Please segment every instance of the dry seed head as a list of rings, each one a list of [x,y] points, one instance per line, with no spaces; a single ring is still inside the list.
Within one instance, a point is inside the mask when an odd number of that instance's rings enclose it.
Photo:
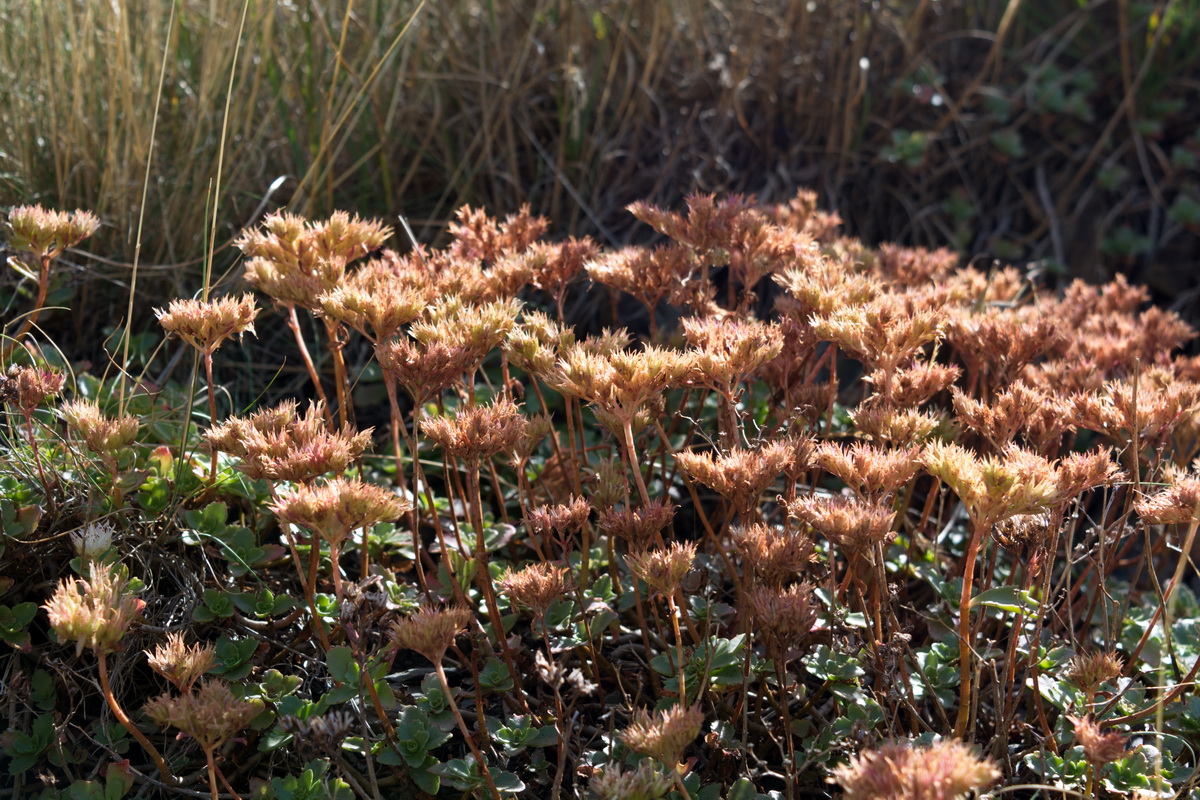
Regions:
[[[1084,492],[1104,486],[1110,486],[1124,479],[1124,474],[1113,461],[1109,449],[1079,453],[1072,453],[1062,459],[1057,463],[1057,474],[1058,494],[1063,498],[1074,498]]]
[[[456,637],[467,625],[471,618],[470,609],[458,607],[440,608],[425,606],[414,613],[396,620],[391,627],[391,640],[397,648],[414,650],[435,664],[440,663],[446,652],[453,644]]]
[[[673,597],[693,564],[696,554],[696,545],[690,542],[686,543],[673,542],[669,547],[632,553],[626,557],[627,563],[634,575],[647,583],[650,588],[668,597]]]
[[[900,407],[914,407],[925,403],[952,385],[961,374],[961,370],[955,366],[925,363],[917,363],[910,366],[898,368],[889,373],[878,370],[867,375],[864,379],[876,388],[876,399]]]
[[[165,331],[178,335],[199,352],[210,354],[216,351],[226,339],[236,336],[240,340],[246,332],[255,333],[254,322],[259,310],[252,295],[246,294],[239,298],[227,297],[207,302],[193,299],[172,301],[166,310],[155,309],[156,318]]]
[[[947,484],[962,501],[975,525],[990,526],[1010,516],[1035,513],[1048,509],[1062,500],[1058,490],[1057,475],[1050,462],[1035,454],[1010,446],[998,456],[981,459],[958,445],[936,442],[928,446],[921,460],[927,471]]]
[[[538,253],[540,257],[535,263],[531,282],[535,287],[552,295],[559,296],[572,280],[584,270],[585,265],[599,254],[600,249],[596,242],[589,237],[579,239],[572,237],[565,241],[552,245],[534,245],[530,250]]]
[[[590,515],[591,506],[586,498],[576,497],[567,503],[548,506],[540,506],[531,510],[526,524],[532,532],[541,537],[556,536],[561,539],[567,539],[580,531]]]
[[[597,800],[660,800],[666,796],[675,785],[671,776],[660,771],[652,760],[643,760],[634,769],[624,769],[618,764],[611,764],[593,773],[588,785],[590,796]]]
[[[888,281],[903,286],[919,286],[935,282],[946,277],[959,263],[959,255],[946,247],[933,251],[922,248],[911,248],[885,242],[879,247],[873,267],[875,272]]]
[[[694,356],[651,345],[639,352],[623,350],[598,354],[584,341],[566,350],[548,381],[556,390],[582,399],[621,419],[631,419],[640,407],[660,395],[667,388],[680,385],[693,367]]]
[[[597,526],[602,533],[614,535],[627,542],[631,550],[638,551],[648,548],[657,535],[672,525],[676,507],[662,498],[654,498],[648,505],[634,509],[611,510],[600,515]]]
[[[885,405],[874,404],[851,411],[851,418],[858,433],[867,439],[900,447],[906,447],[918,445],[928,440],[941,430],[945,430],[948,422],[944,415],[927,413],[914,408],[898,409]]]
[[[304,483],[329,472],[342,473],[365,451],[371,440],[372,429],[356,432],[348,426],[338,431],[331,431],[326,424],[321,403],[312,403],[303,417],[298,415],[295,401],[286,401],[278,406],[255,413],[246,418],[232,417],[205,433],[205,440],[212,451],[229,453],[241,459],[240,469],[251,478]]]
[[[816,459],[820,466],[840,479],[851,489],[860,495],[878,497],[890,494],[906,484],[920,469],[920,449],[915,447],[888,449],[861,443],[856,443],[847,447],[834,443],[824,443],[817,448]]]
[[[788,660],[808,642],[820,609],[810,584],[794,584],[785,589],[756,586],[747,591],[747,599],[754,629],[764,640],[770,657],[783,661]]]
[[[527,421],[510,399],[505,397],[495,401],[490,405],[480,405],[457,409],[453,417],[443,417],[424,419],[421,424],[421,433],[441,446],[448,456],[460,458],[470,463],[489,458],[495,455],[514,451],[526,431]]]
[[[1126,737],[1118,732],[1104,733],[1090,716],[1078,717],[1067,715],[1073,726],[1076,740],[1084,749],[1086,757],[1091,764],[1097,768],[1125,757],[1129,754],[1126,744]]]
[[[317,297],[320,313],[358,330],[376,342],[385,340],[396,334],[403,326],[417,319],[427,306],[431,294],[424,271],[391,251],[385,251],[380,258],[374,259],[355,271],[336,287]]]
[[[604,253],[586,264],[586,271],[593,281],[632,295],[652,313],[662,301],[677,295],[690,282],[699,266],[692,250],[675,242],[651,248],[631,247]]]
[[[158,645],[153,652],[147,652],[149,665],[157,672],[178,688],[181,692],[188,693],[196,680],[215,664],[215,648],[210,644],[186,646],[180,633],[168,634],[166,643]]]
[[[813,540],[804,530],[789,528],[780,530],[762,523],[757,523],[743,527],[732,528],[733,542],[742,556],[744,564],[769,587],[779,588],[809,565],[813,556]]]
[[[66,379],[63,373],[45,367],[26,367],[11,364],[6,374],[0,377],[0,402],[14,405],[26,416],[32,415],[33,411],[48,399],[57,395],[61,390]]]
[[[975,372],[988,374],[996,385],[1005,384],[1028,363],[1061,345],[1064,339],[1061,329],[1061,321],[1051,313],[1037,309],[997,309],[979,313],[969,310],[960,310],[951,317],[946,328],[946,338],[968,367]]]
[[[637,753],[654,757],[669,768],[675,768],[681,760],[684,752],[699,734],[704,721],[704,714],[699,706],[688,706],[676,705],[654,715],[642,709],[636,710],[628,726],[620,735],[622,742]]]
[[[575,343],[574,333],[542,312],[524,312],[522,322],[511,333],[503,346],[504,352],[511,363],[523,371],[538,376],[548,375],[553,369],[560,352]]]
[[[89,577],[61,581],[54,594],[44,606],[49,616],[51,625],[60,640],[76,642],[77,656],[86,646],[100,655],[114,651],[146,604],[130,592],[128,581],[121,577],[114,566],[93,561],[89,568]]]
[[[890,294],[879,296],[867,304],[858,306],[839,305],[829,314],[813,317],[811,321],[818,336],[824,340],[834,342],[856,359],[874,369],[892,372],[903,362],[913,359],[924,345],[940,340],[944,336],[945,312],[929,310],[907,310],[901,307],[896,297]]]
[[[565,596],[571,585],[569,568],[543,563],[536,563],[517,571],[508,570],[498,579],[497,584],[501,594],[507,597],[513,604],[529,609],[537,620],[541,620],[553,603]]]
[[[73,213],[49,210],[39,205],[14,207],[9,213],[8,225],[12,231],[8,244],[15,250],[29,252],[40,258],[55,257],[64,250],[74,246],[95,233],[99,226],[99,220],[90,212],[76,209]]]
[[[496,222],[481,209],[474,209],[469,206],[460,207],[455,213],[456,222],[449,223],[449,232],[455,238],[449,249],[456,256],[472,260],[493,261],[506,252],[522,252],[531,246],[549,228],[549,221],[542,217],[533,216],[529,205],[522,205],[518,213],[510,215],[501,223]]]
[[[161,727],[173,727],[196,740],[206,752],[210,752],[250,725],[251,721],[263,711],[264,705],[261,700],[242,700],[235,697],[226,683],[219,680],[205,680],[195,691],[176,696],[165,694],[146,703],[144,712]]]
[[[1064,676],[1074,684],[1088,693],[1094,693],[1103,683],[1115,681],[1122,674],[1124,667],[1120,658],[1114,651],[1097,651],[1086,655],[1082,654],[1074,656],[1068,663]]]
[[[475,350],[460,342],[430,341],[422,345],[405,336],[381,342],[376,347],[376,354],[381,368],[389,380],[394,380],[406,390],[418,403],[440,393],[462,379],[464,375],[478,366],[479,358]]]
[[[676,456],[676,461],[683,471],[691,477],[729,500],[737,510],[744,511],[756,504],[761,495],[785,469],[791,469],[797,460],[797,440],[774,440],[756,449],[732,448],[727,454],[679,452]]]
[[[1081,427],[1098,432],[1124,445],[1136,430],[1140,440],[1154,441],[1169,435],[1178,427],[1191,419],[1200,405],[1200,384],[1180,380],[1168,369],[1151,369],[1142,373],[1136,383],[1132,378],[1107,382],[1099,393],[1076,396],[1072,398],[1072,422]]]
[[[458,342],[473,352],[480,361],[507,338],[516,325],[516,320],[521,311],[521,304],[515,298],[478,305],[466,305],[456,301],[445,301],[428,309],[424,319],[412,325],[411,332],[413,337],[424,344],[434,341]]]
[[[847,553],[862,553],[874,544],[889,541],[894,535],[892,528],[896,512],[875,503],[866,503],[854,498],[842,496],[814,496],[802,496],[787,504],[789,514],[805,523]]]
[[[60,408],[60,413],[69,427],[81,437],[88,448],[97,453],[110,457],[134,442],[138,433],[139,425],[138,420],[135,416],[129,415],[113,418],[105,416],[96,402],[87,400],[76,400],[63,404]]]
[[[320,536],[336,547],[356,529],[372,528],[379,523],[393,521],[412,510],[412,502],[398,496],[384,487],[358,480],[335,478],[319,486],[304,484],[289,493],[280,496],[269,508],[280,520],[306,529],[311,533]]]
[[[1178,480],[1175,484],[1152,495],[1143,498],[1135,504],[1136,511],[1145,522],[1156,524],[1186,524],[1200,519],[1200,479],[1190,477]]]
[[[953,391],[953,405],[958,419],[963,425],[981,435],[996,450],[1002,449],[1021,435],[1039,453],[1053,453],[1059,449],[1063,434],[1070,428],[1070,412],[1066,401],[1019,382],[1011,385],[996,396],[992,403],[985,404],[967,396],[955,387]]]
[[[706,317],[702,318],[690,317],[682,321],[685,338],[695,350],[695,366],[691,380],[697,384],[728,392],[767,362],[779,355],[784,345],[782,334],[778,325],[734,319],[728,320]]]
[[[991,759],[981,759],[972,747],[958,740],[944,739],[929,746],[913,746],[897,743],[886,743],[873,750],[866,750],[855,756],[846,764],[834,769],[831,780],[842,784],[846,800],[952,800],[991,787],[1002,775]]]

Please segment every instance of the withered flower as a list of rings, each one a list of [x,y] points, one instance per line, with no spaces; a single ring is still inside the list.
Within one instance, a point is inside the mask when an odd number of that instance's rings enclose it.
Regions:
[[[775,440],[755,449],[733,447],[726,454],[681,452],[676,454],[676,461],[685,473],[727,499],[740,514],[748,514],[756,506],[761,495],[796,458],[794,442],[787,440]]]
[[[1090,716],[1078,717],[1068,715],[1068,718],[1074,727],[1075,740],[1083,747],[1087,760],[1097,769],[1107,764],[1125,757],[1129,754],[1126,744],[1126,736],[1115,732],[1104,733]]]
[[[14,207],[9,213],[8,224],[12,232],[8,244],[15,250],[30,252],[39,258],[55,258],[66,249],[72,247],[94,234],[99,227],[99,220],[89,211],[77,210],[70,212],[49,210],[39,205]]]
[[[488,405],[478,405],[457,409],[453,417],[441,417],[425,419],[421,421],[421,433],[440,446],[449,456],[460,458],[469,463],[476,463],[499,454],[513,451],[525,432],[527,421],[510,399],[503,397]]]
[[[920,449],[912,447],[888,449],[862,443],[845,446],[834,443],[824,443],[817,448],[816,459],[820,466],[840,479],[853,491],[861,496],[873,498],[882,498],[908,483],[920,468]]]
[[[471,618],[470,609],[458,607],[439,608],[424,606],[412,614],[400,618],[393,623],[391,630],[392,643],[397,648],[414,650],[435,664],[439,664],[459,633],[464,629]]]
[[[137,417],[130,415],[113,418],[104,415],[95,401],[78,399],[64,404],[60,408],[60,413],[70,429],[80,435],[88,449],[109,459],[113,459],[117,453],[134,442],[140,426]]]
[[[632,769],[624,769],[618,764],[609,765],[593,773],[588,785],[589,793],[597,800],[660,800],[668,794],[673,786],[673,779],[658,768],[653,761],[645,760]]]
[[[274,482],[308,482],[328,472],[342,473],[365,451],[371,440],[372,429],[356,432],[348,426],[340,430],[332,430],[326,424],[321,403],[311,404],[306,414],[298,415],[296,401],[286,401],[275,407],[255,412],[247,417],[231,417],[223,423],[208,430],[203,436],[211,450],[229,453],[241,459],[240,469],[253,479],[264,478]]]
[[[690,542],[686,543],[673,542],[668,547],[632,553],[625,558],[633,574],[647,583],[653,589],[669,598],[673,597],[693,564],[696,554],[696,545]]]
[[[841,783],[847,800],[953,800],[990,787],[1000,778],[1000,772],[990,759],[981,759],[969,745],[955,739],[944,739],[929,746],[913,746],[897,743],[886,743],[852,757],[848,763],[833,770],[831,781]]]
[[[620,735],[622,742],[636,752],[656,758],[669,768],[675,768],[681,760],[684,752],[699,734],[704,721],[704,712],[697,706],[676,705],[654,715],[642,709],[636,710],[628,726]]]
[[[601,532],[625,540],[633,551],[643,550],[650,546],[651,540],[660,539],[662,531],[672,526],[676,506],[661,498],[655,498],[650,504],[636,509],[626,508],[618,510],[611,510],[600,515],[596,525]]]
[[[247,294],[239,298],[227,297],[207,302],[193,299],[172,300],[166,310],[155,309],[156,318],[165,331],[178,335],[199,352],[209,354],[215,352],[225,340],[235,336],[240,340],[245,332],[254,333],[254,322],[259,310],[252,295]]]
[[[1153,524],[1186,524],[1200,519],[1200,478],[1187,477],[1179,480],[1171,486],[1137,501],[1134,508],[1142,519]]]
[[[208,754],[246,728],[265,706],[261,700],[242,700],[235,697],[225,682],[218,680],[204,680],[196,691],[174,696],[165,694],[146,703],[143,711],[161,727],[174,727],[197,741],[203,750]]]
[[[215,664],[215,648],[210,644],[188,646],[184,644],[182,635],[178,633],[170,633],[165,644],[158,645],[153,652],[147,652],[149,665],[158,673],[178,688],[181,692],[188,693],[196,680]]]
[[[813,540],[807,532],[799,529],[787,528],[780,530],[762,523],[756,523],[751,525],[732,528],[733,542],[741,554],[745,565],[769,587],[778,588],[809,565],[813,557]]]
[[[1087,693],[1092,694],[1104,683],[1114,681],[1121,676],[1124,668],[1121,659],[1114,651],[1097,651],[1089,654],[1076,655],[1068,662],[1064,677]]]
[[[981,459],[969,451],[955,444],[933,443],[928,446],[921,460],[927,470],[947,484],[958,496],[965,506],[972,521],[978,527],[985,528],[1007,517],[1044,511],[1062,499],[1059,493],[1057,475],[1051,463],[1042,457],[1016,447],[1008,447],[999,455]]]
[[[794,584],[786,589],[756,586],[748,591],[747,598],[755,632],[764,639],[769,656],[781,662],[788,660],[808,642],[817,619],[820,608],[810,584]]]
[[[525,567],[518,571],[508,570],[498,579],[497,584],[502,594],[508,597],[514,605],[529,609],[538,623],[542,623],[548,610],[553,603],[564,597],[570,586],[570,570],[565,567],[559,567],[544,563],[536,563]]]
[[[321,485],[302,485],[279,497],[269,508],[281,520],[302,527],[324,539],[332,546],[339,546],[354,530],[373,527],[382,522],[394,521],[412,509],[412,503],[384,487],[358,480],[335,478]]]
[[[526,522],[530,531],[540,538],[554,537],[565,543],[573,536],[581,531],[591,512],[591,505],[585,498],[575,497],[568,503],[549,506],[540,506],[532,509]]]
[[[6,374],[0,377],[0,402],[14,405],[27,418],[31,416],[38,406],[61,391],[65,381],[64,373],[44,367],[25,367],[14,364],[10,366]]]
[[[807,524],[848,554],[865,553],[872,545],[885,542],[894,536],[892,529],[895,513],[889,509],[879,505],[844,496],[824,496],[815,495],[800,497],[787,504],[789,514]]]

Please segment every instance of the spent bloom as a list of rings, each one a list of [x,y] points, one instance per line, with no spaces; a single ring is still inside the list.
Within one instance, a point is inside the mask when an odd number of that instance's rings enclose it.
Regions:
[[[589,782],[589,792],[597,800],[660,800],[667,795],[674,785],[673,780],[669,775],[664,773],[651,760],[644,760],[634,769],[623,769],[617,764],[612,764],[594,773]]]
[[[676,767],[681,760],[684,752],[699,734],[704,721],[704,714],[699,706],[688,706],[677,705],[653,715],[643,709],[636,710],[629,725],[621,734],[621,740],[628,747],[638,753],[656,758],[670,768]]]
[[[236,698],[226,683],[219,680],[204,680],[197,690],[176,696],[165,694],[150,701],[144,706],[145,713],[161,727],[174,727],[197,741],[205,752],[209,753],[247,727],[263,709],[263,702],[257,699],[248,701]]]
[[[784,661],[807,642],[817,619],[820,608],[810,584],[795,584],[785,589],[778,589],[762,586],[756,586],[749,590],[747,597],[755,631],[762,637],[772,657]]]
[[[88,577],[61,581],[54,594],[44,606],[49,616],[51,625],[60,640],[75,641],[78,656],[86,646],[100,655],[115,650],[146,604],[131,593],[128,581],[119,575],[115,567],[102,563],[92,563]]]
[[[1200,479],[1187,477],[1158,492],[1143,498],[1135,504],[1136,511],[1144,521],[1156,524],[1174,524],[1187,523],[1200,519]]]
[[[306,414],[298,415],[296,401],[286,401],[277,406],[261,410],[244,418],[233,416],[203,434],[210,450],[229,453],[241,459],[240,469],[253,479],[265,478],[272,481],[307,482],[328,472],[341,473],[361,455],[370,443],[372,428],[358,433],[347,426],[340,430],[331,430],[325,422],[322,404],[311,404]]]
[[[397,648],[415,650],[436,665],[440,662],[458,634],[464,629],[471,618],[470,609],[455,607],[442,609],[426,606],[414,613],[396,620],[393,624],[391,631],[392,642]]]
[[[139,425],[137,417],[130,415],[113,418],[104,415],[96,402],[87,400],[76,400],[63,404],[60,408],[60,413],[68,426],[80,436],[88,448],[97,453],[111,458],[119,451],[133,443],[138,433]]]
[[[789,440],[777,440],[755,449],[733,447],[725,454],[680,452],[676,454],[676,460],[682,470],[691,477],[729,500],[739,512],[747,513],[757,503],[760,496],[795,459],[795,447]]]
[[[170,633],[165,644],[158,645],[152,652],[147,652],[148,662],[153,669],[183,692],[188,693],[195,681],[215,664],[215,648],[208,644],[185,645],[181,633]]]
[[[780,530],[762,523],[756,523],[748,526],[733,528],[732,533],[733,541],[745,563],[767,586],[778,588],[808,565],[812,559],[814,550],[812,537],[805,531],[792,528]]]
[[[787,504],[789,514],[807,524],[826,538],[848,553],[861,553],[873,544],[883,542],[892,537],[892,528],[895,512],[881,505],[866,503],[846,496],[803,496]]]
[[[542,620],[552,604],[565,596],[570,587],[570,570],[565,567],[560,567],[545,563],[535,563],[516,571],[508,570],[497,581],[498,588],[514,605],[528,608],[537,620]]]
[[[270,507],[279,519],[304,528],[320,536],[333,545],[340,545],[354,530],[372,527],[382,522],[394,521],[412,509],[412,503],[381,486],[357,480],[335,478],[321,485],[301,485],[291,492],[280,496]]]
[[[667,597],[673,597],[693,564],[696,554],[696,545],[690,542],[686,543],[674,542],[667,547],[627,555],[627,562],[632,572],[652,588]]]
[[[165,331],[177,335],[198,351],[207,354],[213,353],[228,339],[235,336],[240,339],[247,332],[254,333],[254,322],[259,310],[253,297],[246,294],[239,298],[227,297],[207,302],[193,299],[172,300],[166,310],[155,309],[156,318]]]
[[[596,525],[601,532],[613,535],[628,542],[631,548],[637,550],[646,548],[652,540],[660,537],[662,531],[672,525],[676,507],[661,498],[655,498],[648,505],[637,508],[623,508],[619,510],[610,510],[600,515]]]
[[[1120,658],[1114,651],[1098,651],[1088,654],[1077,655],[1068,662],[1065,677],[1085,692],[1094,693],[1103,683],[1113,681],[1121,675],[1124,667]]]
[[[498,454],[513,451],[525,432],[528,422],[513,402],[507,398],[502,398],[489,405],[479,405],[458,409],[453,417],[441,417],[422,420],[421,432],[443,448],[449,456],[461,458],[465,461],[474,463]]]
[[[39,205],[15,207],[10,211],[8,223],[12,233],[8,243],[13,249],[30,252],[41,258],[55,258],[64,250],[91,236],[99,228],[99,221],[91,212],[80,210],[69,212],[48,210]]]
[[[1049,461],[1031,452],[1009,446],[999,455],[981,459],[969,451],[955,444],[935,443],[928,446],[921,461],[930,473],[944,482],[959,496],[975,526],[987,527],[1011,516],[1034,513],[1047,509],[1060,500],[1056,473]]]
[[[914,746],[898,743],[886,743],[875,749],[864,751],[833,771],[832,780],[842,784],[847,800],[955,800],[971,792],[988,788],[1000,778],[1000,772],[990,759],[981,759],[969,745],[956,740],[945,739],[929,746]]]
[[[14,364],[10,366],[6,374],[0,377],[0,403],[14,404],[26,417],[31,416],[36,408],[48,399],[57,395],[64,385],[65,377],[62,372],[42,367],[22,367]]]
[[[1097,723],[1089,716],[1079,717],[1067,716],[1073,725],[1076,740],[1084,749],[1086,757],[1093,766],[1099,767],[1122,758],[1129,754],[1126,744],[1126,737],[1119,733],[1102,731]]]

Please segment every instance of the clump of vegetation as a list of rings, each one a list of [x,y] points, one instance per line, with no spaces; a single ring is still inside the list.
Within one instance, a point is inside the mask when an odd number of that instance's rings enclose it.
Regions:
[[[465,207],[445,249],[386,250],[389,228],[342,213],[321,221],[273,213],[241,237],[246,278],[280,314],[261,313],[252,296],[173,301],[158,317],[194,365],[190,382],[96,373],[71,362],[22,323],[10,326],[0,396],[6,409],[0,479],[0,634],[6,643],[9,726],[0,743],[14,796],[61,798],[147,795],[278,798],[425,796],[655,798],[955,798],[1001,786],[1025,792],[1178,797],[1196,786],[1200,604],[1187,582],[1200,511],[1200,363],[1179,353],[1196,333],[1123,280],[1053,292],[1013,267],[960,268],[950,252],[862,245],[806,193],[782,208],[696,194],[682,211],[635,203],[629,210],[665,237],[659,245],[609,251],[588,240],[546,241],[549,223],[525,210],[501,220]],[[278,318],[299,345],[313,403],[302,413],[299,398],[241,409],[224,399],[214,366],[233,338]],[[584,287],[634,295],[646,310],[645,326],[586,333],[567,322],[565,298]],[[62,217],[36,208],[15,217],[11,247],[38,261],[48,252],[17,226]],[[359,423],[387,420],[387,437]]]

